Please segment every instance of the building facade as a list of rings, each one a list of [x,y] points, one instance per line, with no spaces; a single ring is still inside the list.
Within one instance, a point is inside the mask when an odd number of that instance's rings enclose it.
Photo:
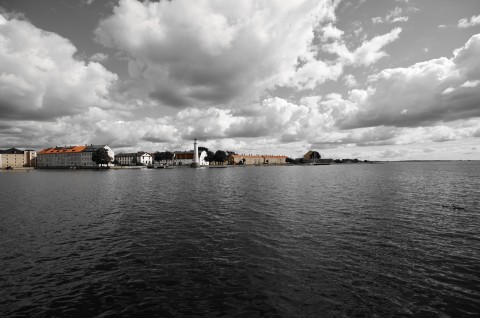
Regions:
[[[21,150],[14,148],[4,150],[0,150],[0,168],[3,169],[17,168],[28,167],[35,167],[36,151],[32,150]]]
[[[93,152],[100,148],[103,148],[107,150],[108,154],[113,162],[114,154],[112,149],[106,145],[86,145],[84,146],[71,146],[47,148],[40,151],[37,156],[37,168],[90,168],[97,167],[97,165],[92,159]]]
[[[136,153],[122,153],[115,155],[115,161],[119,164],[124,166],[128,166],[143,165],[149,166],[153,164],[153,157],[149,153],[143,152],[138,152]]]
[[[173,166],[174,165],[190,165],[194,163],[194,156],[195,152],[193,151],[186,151],[182,152],[174,152],[174,157],[172,161]],[[202,152],[198,152],[198,162],[197,160],[198,165],[202,166],[209,165],[209,162],[205,160],[207,156],[207,152],[205,151],[200,151]]]
[[[229,155],[227,160],[229,165],[262,165],[266,164],[271,165],[279,165],[286,164],[286,159],[289,157],[285,156],[263,155],[244,155],[232,154],[234,155]]]

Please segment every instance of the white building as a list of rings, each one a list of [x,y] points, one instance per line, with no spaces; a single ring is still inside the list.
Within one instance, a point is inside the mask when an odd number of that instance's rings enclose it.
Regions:
[[[194,163],[194,151],[187,151],[183,152],[174,152],[174,157],[172,161],[173,165],[190,165]],[[209,162],[204,159],[208,156],[207,155],[206,151],[202,151],[198,153],[198,164],[201,166],[209,165]]]
[[[153,157],[148,153],[140,151],[141,152],[133,153],[122,153],[115,155],[115,160],[121,165],[127,166],[144,165],[148,166],[153,164]]]
[[[206,161],[207,153],[206,151],[201,151],[199,154],[197,140],[196,138],[194,141],[194,150],[190,151],[178,152],[174,152],[173,165],[185,165],[193,167],[196,167],[209,165],[209,161]]]

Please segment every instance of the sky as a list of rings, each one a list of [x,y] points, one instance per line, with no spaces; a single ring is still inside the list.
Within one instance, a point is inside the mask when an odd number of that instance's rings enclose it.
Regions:
[[[309,150],[316,150],[325,158],[357,158],[361,160],[480,160],[480,0],[302,0],[294,1],[272,0],[195,0],[150,1],[126,0],[0,0],[0,148],[41,149],[54,146],[92,144],[108,144],[115,152],[140,151],[191,150],[196,137],[201,145],[212,150],[226,150],[244,154],[286,155],[293,158],[300,157]]]

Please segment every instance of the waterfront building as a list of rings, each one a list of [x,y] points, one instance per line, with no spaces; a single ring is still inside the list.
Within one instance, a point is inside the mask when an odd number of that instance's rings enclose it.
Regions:
[[[227,160],[229,165],[236,165],[240,164],[249,165],[264,165],[262,164],[277,165],[286,164],[287,156],[263,155],[244,155],[233,154],[229,155]]]
[[[0,150],[0,169],[6,169],[7,167],[11,168],[34,167],[35,165],[35,159],[37,155],[36,150],[22,150],[15,148],[12,148],[4,150]]]
[[[157,161],[155,161],[156,166],[157,165],[164,166],[170,166],[174,164],[174,154],[172,153],[173,156],[172,159],[167,159],[165,158],[161,160]]]
[[[174,157],[172,161],[173,165],[190,165],[194,163],[195,151],[187,151],[179,152],[181,151],[177,151],[175,152],[174,153]],[[198,159],[197,163],[200,167],[201,166],[209,165],[209,162],[205,160],[207,156],[207,155],[206,151],[200,151],[199,153],[197,149],[198,154],[197,161]]]
[[[149,166],[153,164],[153,156],[148,153],[141,151],[134,153],[122,153],[115,155],[115,161],[119,164],[125,166],[129,166],[144,165]]]
[[[194,150],[188,151],[182,151],[184,152],[178,151],[174,152],[174,156],[172,160],[172,165],[178,165],[180,166],[185,165],[193,167],[196,167],[209,165],[209,161],[206,161],[207,156],[207,152],[203,151],[199,152],[198,149],[197,138],[194,141]]]
[[[112,159],[114,158],[114,151],[107,145],[86,145],[84,146],[70,146],[46,148],[40,151],[37,156],[37,168],[66,168],[70,167],[75,168],[92,168],[98,166],[92,159],[93,152],[100,148],[105,148]]]

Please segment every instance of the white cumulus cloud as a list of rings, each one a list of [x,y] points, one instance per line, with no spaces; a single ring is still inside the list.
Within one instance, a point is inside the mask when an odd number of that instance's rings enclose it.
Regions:
[[[429,126],[441,121],[445,122],[476,117],[480,117],[480,91],[471,88],[480,80],[480,34],[471,37],[464,46],[454,51],[454,56],[450,58],[441,58],[415,64],[407,68],[386,69],[369,77],[369,87],[366,98],[362,101],[356,103],[358,111],[353,114],[338,121],[339,126],[345,128],[368,127],[382,125],[404,127],[423,125]]]
[[[70,41],[54,33],[47,32],[37,28],[27,21],[19,20],[15,18],[8,20],[4,18],[0,24],[0,80],[0,103],[1,119],[38,119],[45,120],[78,113],[89,107],[106,107],[109,103],[107,98],[110,86],[117,80],[117,76],[107,70],[100,64],[93,62],[85,62],[73,57],[77,50]]]
[[[387,45],[398,39],[402,29],[400,28],[394,28],[391,32],[377,36],[369,40],[365,40],[359,47],[352,51],[350,51],[344,41],[336,41],[322,46],[323,50],[330,53],[337,54],[344,65],[363,66],[370,66],[382,58],[389,55],[382,49]]]
[[[311,60],[314,31],[322,24],[326,24],[334,20],[335,3],[331,1],[304,0],[291,2],[279,1],[190,1],[183,0],[154,2],[141,2],[133,0],[120,0],[112,15],[101,21],[95,32],[97,41],[107,46],[120,50],[129,60],[130,75],[144,82],[149,95],[165,104],[179,107],[216,105],[228,102],[244,96],[255,96],[259,91],[279,85],[297,84],[302,81],[295,79],[297,59]],[[328,31],[330,37],[339,32],[332,29]],[[320,64],[318,74],[324,74]]]
[[[480,15],[476,16],[472,16],[470,19],[464,18],[458,21],[458,27],[461,28],[466,28],[473,27],[479,25],[480,25]]]

